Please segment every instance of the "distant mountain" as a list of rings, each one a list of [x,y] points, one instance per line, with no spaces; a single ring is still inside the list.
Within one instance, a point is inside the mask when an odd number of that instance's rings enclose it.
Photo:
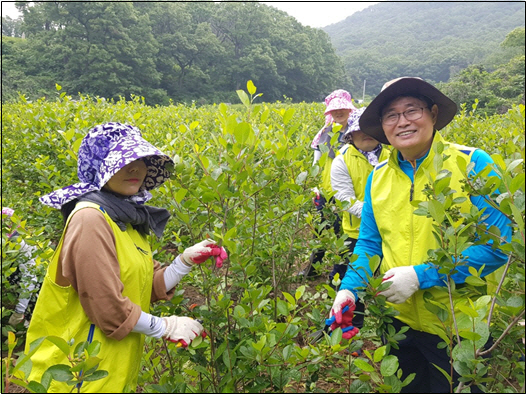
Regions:
[[[514,54],[499,45],[514,28],[525,26],[525,2],[431,2],[383,2],[356,13],[342,21],[323,28],[329,35],[337,53],[342,59],[351,81],[349,88],[355,97],[362,98],[364,81],[366,86],[366,95],[377,96],[384,82],[399,76],[418,76],[432,82],[446,82],[453,75],[472,64],[482,64],[490,69],[508,61]]]

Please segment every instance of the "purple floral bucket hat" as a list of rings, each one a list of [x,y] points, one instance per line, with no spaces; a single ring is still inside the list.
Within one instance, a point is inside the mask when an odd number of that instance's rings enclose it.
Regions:
[[[360,130],[359,119],[366,109],[366,107],[361,107],[363,108],[359,108],[351,113],[348,119],[348,127],[346,131],[345,130],[345,135]]]
[[[78,153],[78,177],[80,182],[52,192],[39,198],[43,204],[59,209],[65,204],[87,193],[101,189],[121,168],[138,159],[143,159],[147,166],[147,175],[138,193],[129,199],[139,204],[145,202],[151,198],[149,191],[159,186],[169,178],[170,172],[168,164],[174,165],[172,159],[143,139],[142,135],[139,129],[134,126],[111,122],[93,127],[82,141]]]

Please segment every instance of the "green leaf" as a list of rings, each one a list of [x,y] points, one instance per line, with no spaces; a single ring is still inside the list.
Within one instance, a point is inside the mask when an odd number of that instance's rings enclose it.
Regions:
[[[497,166],[501,168],[501,169],[505,169],[506,167],[505,161],[504,160],[500,154],[492,154],[491,157]]]
[[[506,169],[506,172],[509,173],[513,172],[514,169],[523,162],[523,159],[519,159],[515,160],[508,165]]]
[[[378,348],[374,351],[373,361],[376,362],[376,363],[381,361],[384,357],[387,349],[386,346],[382,346]]]
[[[339,327],[332,331],[330,338],[330,345],[333,346],[339,345],[342,339],[342,329]]]
[[[72,373],[70,371],[70,367],[66,365],[62,364],[57,364],[52,366],[47,369],[47,372],[49,372],[55,381],[56,380],[62,382],[66,382],[70,381],[74,377]]]
[[[354,365],[365,372],[372,372],[374,371],[374,367],[364,360],[360,358],[356,358],[353,362],[354,362]]]
[[[467,163],[466,159],[462,156],[458,155],[460,156],[457,156],[457,165],[461,172],[461,173],[465,174],[466,173]]]
[[[101,348],[101,344],[100,341],[94,340],[87,348],[87,352],[89,356],[94,357],[99,353]]]
[[[240,144],[244,144],[250,139],[253,137],[253,132],[251,127],[249,123],[245,122],[241,122],[235,127],[234,134],[236,141]]]
[[[296,305],[296,301],[294,297],[292,297],[292,295],[286,292],[282,292],[283,295],[291,305],[295,306]]]
[[[88,382],[90,381],[94,381],[102,379],[108,376],[108,372],[105,370],[98,370],[85,377],[84,378],[83,380]]]
[[[287,303],[280,299],[278,299],[277,302],[277,307],[278,311],[281,315],[286,316],[288,315],[289,311],[287,304]]]
[[[179,210],[176,210],[175,212],[178,218],[182,220],[185,224],[189,224],[190,222],[190,216],[187,214]]]
[[[470,307],[466,305],[459,305],[458,308],[461,311],[466,314],[466,315],[474,318],[478,316],[478,315],[477,311]]]
[[[42,384],[35,381],[30,381],[27,386],[27,388],[31,391],[29,392],[40,393],[46,393],[47,391],[47,390]]]
[[[252,81],[253,80],[249,80],[248,82],[247,80],[247,91],[248,91],[250,95],[254,95],[256,92],[256,88]]]
[[[252,343],[252,346],[257,350],[261,352],[266,343],[267,339],[265,335],[262,335],[260,339],[257,343]]]
[[[381,374],[385,377],[394,375],[398,369],[399,365],[398,359],[396,356],[392,355],[388,355],[382,360],[381,364],[380,369]]]
[[[45,371],[42,375],[41,379],[41,383],[44,388],[45,388],[46,392],[47,392],[52,381],[52,375],[47,371]]]
[[[48,336],[46,339],[50,342],[51,342],[55,345],[67,356],[69,355],[70,351],[70,347],[66,341],[62,338],[55,336]]]
[[[225,341],[220,344],[220,345],[216,350],[215,354],[214,355],[214,359],[216,360],[222,355],[225,350],[227,346],[227,342]]]
[[[285,125],[289,123],[293,116],[295,111],[294,108],[290,108],[286,110],[283,116],[283,122]]]
[[[308,172],[306,171],[302,171],[296,178],[295,183],[298,185],[303,185],[308,175]]]
[[[288,361],[292,354],[292,352],[293,346],[289,344],[283,350],[283,359],[286,363]]]
[[[302,297],[305,291],[306,287],[307,286],[303,285],[299,287],[298,288],[295,293],[295,299],[298,300]]]
[[[367,375],[360,375],[360,379],[354,379],[349,387],[349,393],[368,393],[372,392],[370,384],[366,382],[361,380],[361,376],[367,377]]]
[[[180,204],[188,192],[188,190],[183,188],[179,188],[176,193],[174,199],[175,197],[176,202]]]
[[[236,90],[236,92],[242,103],[247,107],[251,106],[250,105],[250,100],[246,92],[242,90]]]
[[[433,219],[438,223],[442,223],[444,219],[445,215],[445,210],[443,205],[438,201],[434,200],[429,200],[428,203],[429,212]]]
[[[467,277],[466,278],[466,283],[468,283],[468,284],[476,287],[485,285],[486,284],[484,280],[478,277],[473,276],[469,276]]]
[[[476,341],[480,339],[481,337],[481,335],[475,332],[469,331],[459,331],[459,336],[461,336],[461,337],[472,341]]]
[[[223,238],[224,241],[228,241],[236,237],[237,233],[237,227],[232,227],[226,232]]]
[[[228,369],[231,369],[235,363],[235,356],[233,362],[232,362],[231,356],[235,354],[232,350],[230,352],[229,349],[224,349],[227,350],[223,352],[223,362]]]

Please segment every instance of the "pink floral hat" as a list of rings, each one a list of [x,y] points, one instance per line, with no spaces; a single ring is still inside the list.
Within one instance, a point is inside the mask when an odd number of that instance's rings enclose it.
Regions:
[[[323,115],[329,115],[330,111],[341,109],[349,109],[352,111],[356,110],[356,107],[352,103],[352,98],[350,93],[343,89],[339,89],[334,91],[329,95],[325,99],[326,109]]]

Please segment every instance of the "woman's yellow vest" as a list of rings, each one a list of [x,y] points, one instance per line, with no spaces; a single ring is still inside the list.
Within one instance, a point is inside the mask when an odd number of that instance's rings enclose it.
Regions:
[[[422,191],[429,181],[423,170],[428,170],[434,180],[436,176],[433,165],[436,143],[441,142],[449,148],[443,152],[450,157],[443,162],[443,168],[452,172],[450,187],[456,191],[455,197],[466,197],[465,202],[460,206],[461,212],[469,212],[472,205],[467,194],[462,189],[461,180],[463,176],[457,165],[457,157],[463,157],[468,164],[475,149],[447,142],[436,132],[432,146],[428,155],[415,172],[413,186],[410,179],[401,169],[398,163],[398,151],[394,150],[387,162],[379,165],[374,170],[371,187],[371,199],[375,220],[382,239],[382,247],[383,259],[379,270],[382,275],[391,268],[401,266],[418,265],[428,261],[428,250],[437,248],[437,242],[433,234],[433,220],[424,216],[414,215],[416,208],[409,202],[413,187],[413,200],[425,201],[426,197]],[[443,336],[444,332],[443,327],[437,316],[426,309],[423,298],[424,292],[431,292],[435,301],[448,306],[449,302],[447,288],[436,286],[425,290],[419,290],[405,302],[401,304],[388,304],[399,311],[398,319],[407,324],[413,329]],[[455,308],[455,316],[459,317],[460,311]],[[451,316],[446,325],[451,325]],[[460,301],[454,298],[454,302]]]
[[[332,193],[333,191],[331,184],[331,178],[330,176],[333,159],[327,154],[326,160],[323,168],[321,174],[321,183],[320,185],[322,190],[326,192]],[[336,156],[340,154],[340,150],[336,148],[338,147],[333,147],[334,152]],[[331,127],[331,131],[336,124],[332,122]],[[338,133],[342,133],[341,129]],[[341,138],[341,136],[338,137]]]
[[[332,192],[331,180],[330,176],[333,159],[331,158],[327,155],[326,161],[323,169],[321,175],[321,188],[323,191]],[[340,151],[335,151],[335,154],[338,155]]]
[[[365,156],[353,145],[349,144],[344,146],[340,151],[342,155],[352,182],[355,194],[357,200],[363,201],[365,196],[365,188],[368,176],[373,169],[373,165],[370,164]],[[352,238],[358,238],[361,219],[346,211],[343,213],[342,224],[342,228],[345,234],[347,234]],[[383,147],[379,158],[379,162],[386,160],[389,156],[390,151],[385,147]]]
[[[64,234],[71,218],[79,210],[88,208],[102,211],[115,236],[117,256],[120,268],[120,278],[124,286],[123,295],[140,306],[143,311],[149,311],[153,277],[153,263],[151,250],[146,237],[135,230],[128,223],[126,231],[121,231],[115,222],[96,204],[80,201],[69,217],[60,242],[51,260],[39,295],[27,334],[26,345],[26,355],[31,343],[37,339],[46,336],[58,336],[67,341],[74,339],[75,345],[88,340],[90,336],[101,343],[100,351],[97,357],[102,358],[98,369],[108,371],[108,377],[92,382],[84,382],[80,392],[113,393],[135,390],[143,351],[144,335],[132,332],[120,341],[106,337],[102,331],[90,322],[80,303],[78,294],[71,286],[63,287],[56,284],[56,274],[58,261],[63,244]],[[33,365],[29,379],[40,381],[43,373],[51,366],[58,364],[70,365],[64,353],[52,343],[45,340],[37,351],[31,358]],[[63,382],[58,382],[53,380],[48,392],[70,392],[72,387]],[[87,229],[92,231],[97,229]]]

